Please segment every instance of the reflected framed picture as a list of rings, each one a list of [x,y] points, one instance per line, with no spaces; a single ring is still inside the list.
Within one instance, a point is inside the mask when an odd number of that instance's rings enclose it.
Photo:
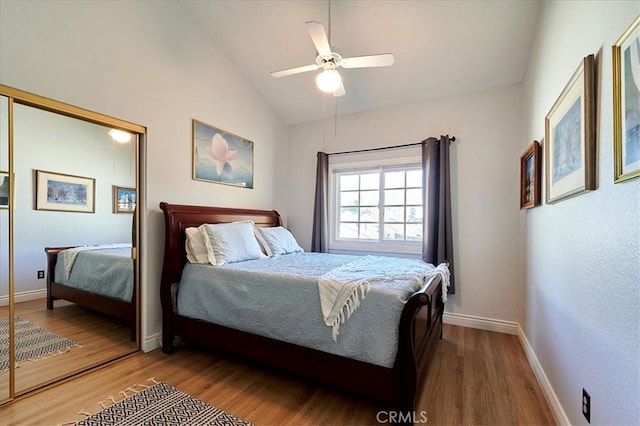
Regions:
[[[595,62],[594,55],[590,55],[584,58],[545,118],[545,139],[546,203],[553,203],[582,193],[588,190],[596,189],[596,140],[595,117],[596,108],[595,89]]]
[[[539,205],[541,201],[541,187],[540,183],[541,175],[541,166],[542,162],[541,155],[541,146],[539,142],[534,140],[528,147],[524,154],[521,156],[520,163],[520,209],[528,209]]]
[[[193,136],[192,145],[193,153],[192,176],[194,180],[198,180],[248,188],[253,188],[254,143],[241,137],[193,119]]]
[[[0,171],[0,209],[8,209],[9,205],[9,196],[10,186],[9,173],[5,171]]]
[[[640,176],[640,14],[626,30],[612,47],[613,69],[613,95],[614,103],[613,107],[614,123],[614,182],[617,183]]]
[[[51,172],[39,170],[35,170],[36,196],[35,202],[36,210],[42,210],[91,213],[95,213],[95,179],[87,177]]]
[[[136,206],[136,189],[129,187],[123,187],[114,185],[112,186],[113,200],[113,213],[134,213]]]

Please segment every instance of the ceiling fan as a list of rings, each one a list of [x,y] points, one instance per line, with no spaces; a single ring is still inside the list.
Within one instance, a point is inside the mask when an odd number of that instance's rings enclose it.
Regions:
[[[347,69],[353,68],[376,67],[391,66],[394,62],[394,57],[391,53],[354,57],[344,58],[338,53],[332,51],[327,34],[324,27],[321,23],[309,20],[306,24],[309,34],[318,53],[315,63],[308,65],[272,72],[270,76],[277,77],[281,77],[320,69],[324,70],[316,76],[316,83],[319,89],[327,93],[333,93],[334,97],[343,96],[346,92],[340,74],[337,69],[340,67]]]

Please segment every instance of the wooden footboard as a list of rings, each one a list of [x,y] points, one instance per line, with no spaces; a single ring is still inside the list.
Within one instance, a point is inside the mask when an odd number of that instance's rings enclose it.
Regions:
[[[396,411],[413,412],[418,392],[422,386],[425,372],[441,333],[442,321],[441,282],[438,278],[422,291],[413,295],[405,305],[399,331],[400,341],[394,368],[387,368],[303,347],[172,313],[171,323],[163,324],[163,353],[174,353],[174,336],[179,336],[186,341],[273,367],[310,379],[353,392],[384,403],[388,408]]]
[[[47,285],[47,309],[54,309],[54,300],[65,300],[112,317],[120,319],[130,323],[131,327],[131,335],[132,341],[137,341],[137,329],[135,295],[135,290],[133,293],[133,302],[128,302],[114,298],[85,291],[80,289],[55,282],[55,268],[59,252],[66,249],[73,248],[73,246],[68,247],[46,247],[45,251],[47,255],[47,275],[46,279]]]
[[[229,354],[238,356],[365,396],[384,403],[386,409],[414,413],[417,393],[422,387],[425,372],[441,334],[443,309],[441,280],[437,277],[409,298],[404,307],[399,325],[399,345],[395,362],[391,369],[283,342],[204,321],[178,315],[174,308],[174,296],[178,290],[183,266],[186,262],[184,230],[188,227],[209,223],[230,222],[236,220],[252,219],[259,226],[275,226],[282,223],[276,211],[173,205],[162,202],[160,206],[165,216],[165,249],[161,289],[161,298],[163,313],[163,351],[171,354],[174,350],[174,340],[177,335],[187,341]]]
[[[415,401],[422,389],[422,384],[429,362],[433,355],[438,339],[442,337],[442,319],[444,308],[442,300],[442,284],[440,278],[436,277],[427,285],[410,297],[406,303],[401,318],[399,329],[399,346],[394,369],[397,369],[400,385],[398,392],[401,398],[398,404],[403,412],[413,412]],[[413,394],[409,391],[413,389]]]

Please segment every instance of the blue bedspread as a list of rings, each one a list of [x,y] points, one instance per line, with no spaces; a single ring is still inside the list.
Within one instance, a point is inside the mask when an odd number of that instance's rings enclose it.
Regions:
[[[108,296],[129,302],[131,301],[133,292],[134,273],[133,262],[131,258],[131,248],[94,249],[77,253],[68,277],[65,271],[65,259],[69,255],[66,250],[59,253],[55,269],[55,282],[97,294]]]
[[[360,258],[356,256],[337,255],[318,253],[296,253],[278,257],[254,260],[220,266],[197,264],[187,264],[184,269],[177,299],[177,308],[180,315],[204,320],[248,332],[385,367],[392,367],[396,357],[398,338],[398,326],[402,310],[408,297],[417,290],[415,280],[407,280],[405,284],[398,280],[386,278],[371,284],[370,289],[357,311],[341,326],[337,343],[332,340],[332,330],[323,322],[318,285],[318,278],[329,271]],[[410,259],[380,258],[380,262],[416,262]],[[432,265],[425,264],[425,270],[432,269]]]

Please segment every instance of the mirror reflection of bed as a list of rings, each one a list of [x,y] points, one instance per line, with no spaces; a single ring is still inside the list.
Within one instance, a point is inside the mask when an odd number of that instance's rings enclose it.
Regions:
[[[14,316],[16,335],[16,351],[30,339],[31,353],[22,360],[18,360],[15,370],[15,393],[20,394],[137,350],[137,314],[135,261],[131,247],[136,241],[135,214],[116,202],[116,187],[136,191],[138,135],[133,134],[130,141],[120,144],[109,133],[110,127],[71,117],[17,103],[14,107],[14,170],[16,174],[14,212]],[[126,260],[129,264],[126,295],[104,295],[92,288],[57,287],[50,299],[51,286],[47,282],[58,283],[52,249],[57,257],[59,248],[128,244]],[[73,203],[50,204],[47,191],[43,192],[39,176],[41,172],[51,173],[53,180],[81,179],[94,187],[92,194],[82,194],[93,199],[91,211],[74,211]],[[85,267],[96,276],[103,275],[104,264]],[[93,286],[107,286],[118,280],[111,275],[106,280],[93,282]],[[7,395],[8,381],[0,379],[0,395]],[[1,306],[0,318],[9,318],[9,307]],[[38,345],[46,346],[51,339],[55,339],[39,357]],[[66,272],[72,277],[77,273],[72,269]],[[80,251],[73,267],[80,263]]]

